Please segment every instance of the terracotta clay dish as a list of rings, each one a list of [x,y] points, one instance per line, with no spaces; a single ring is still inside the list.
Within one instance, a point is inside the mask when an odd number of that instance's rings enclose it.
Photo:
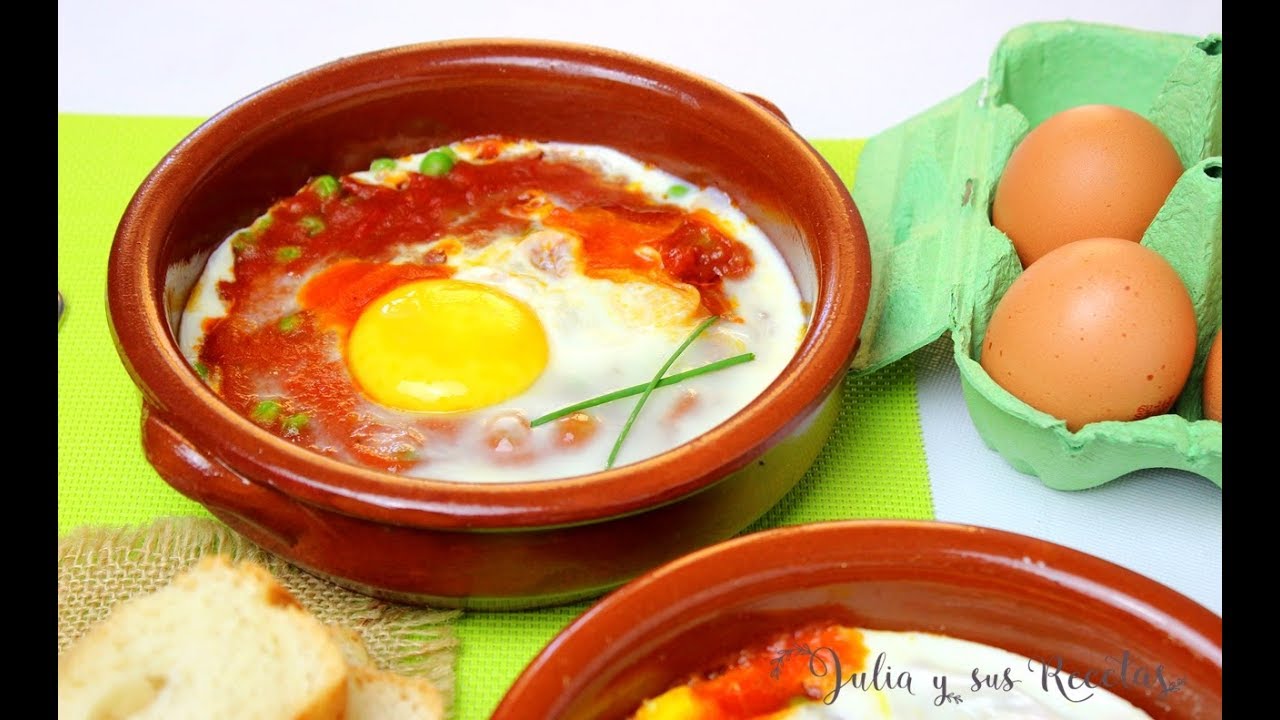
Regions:
[[[110,322],[121,358],[142,393],[143,441],[147,457],[166,482],[260,545],[307,569],[364,592],[410,602],[506,608],[561,602],[602,593],[652,567],[737,533],[780,499],[808,469],[835,421],[839,389],[856,346],[867,304],[871,269],[864,227],[848,192],[834,172],[771,105],[682,71],[613,51],[540,41],[476,40],[407,46],[344,59],[288,78],[221,111],[175,147],[143,182],[119,223],[109,262],[107,288]],[[366,169],[374,157],[396,157],[483,134],[605,145],[698,184],[717,186],[771,238],[792,273],[810,317],[797,354],[776,380],[738,414],[692,441],[649,459],[592,474],[556,480],[478,484],[409,477],[347,464],[288,442],[232,410],[195,373],[175,342],[176,327],[204,257],[219,243],[314,177]]]
[[[894,521],[846,521],[805,525],[753,534],[698,551],[646,574],[600,601],[561,633],[525,668],[492,717],[496,720],[524,718],[609,720],[630,717],[642,703],[693,676],[720,668],[740,650],[785,631],[816,622],[887,631],[921,631],[984,644],[1040,661],[1047,659],[1066,677],[1074,673],[1100,684],[1103,670],[1111,668],[1108,690],[1155,718],[1222,718],[1221,618],[1173,590],[1109,562],[1048,542],[1001,531],[941,523]],[[1038,677],[1014,666],[1014,677],[1032,687]],[[920,695],[933,694],[928,677],[917,679]],[[956,717],[942,709],[928,707],[940,717]],[[1125,682],[1118,680],[1124,661]],[[1089,718],[1087,700],[1080,706]]]

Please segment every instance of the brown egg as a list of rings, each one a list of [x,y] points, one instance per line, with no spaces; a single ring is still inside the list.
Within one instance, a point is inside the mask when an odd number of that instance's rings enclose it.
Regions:
[[[981,365],[995,382],[1030,406],[1062,419],[1073,432],[1088,423],[1105,420],[1135,420],[1167,412],[1185,385],[1194,361],[1197,327],[1191,299],[1176,271],[1156,252],[1126,239],[1098,238],[1073,242],[1045,255],[1017,278],[997,305],[981,347]]]
[[[1222,418],[1222,333],[1220,328],[1207,355],[1203,378],[1203,411],[1206,418],[1221,422]]]
[[[1012,153],[999,180],[993,200],[992,223],[1012,240],[1024,268],[1065,243],[1087,238],[1110,237],[1139,242],[1184,169],[1174,147],[1158,127],[1137,113],[1115,106],[1087,104],[1051,116],[1029,132]]]

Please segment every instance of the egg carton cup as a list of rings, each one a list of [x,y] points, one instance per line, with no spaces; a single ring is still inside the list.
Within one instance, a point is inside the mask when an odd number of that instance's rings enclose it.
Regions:
[[[1222,487],[1222,423],[1202,418],[1202,378],[1207,352],[1221,324],[1221,36],[1194,37],[1072,22],[1020,25],[1003,38],[992,57],[988,77],[940,104],[870,139],[862,152],[853,196],[866,224],[876,270],[862,343],[853,365],[856,372],[869,373],[925,346],[949,330],[969,412],[983,441],[1019,471],[1039,477],[1047,486],[1064,490],[1088,489],[1143,468],[1175,468],[1200,475]],[[996,384],[979,365],[980,348],[992,311],[1022,269],[1010,239],[990,223],[990,208],[996,184],[1013,149],[1031,128],[1055,113],[1079,105],[1100,103],[1124,107],[1151,119],[1170,139],[1186,169],[1141,241],[1162,255],[1180,275],[1193,301],[1198,325],[1197,352],[1192,372],[1171,413],[1135,421],[1097,421],[1071,433],[1063,421],[1031,407]]]

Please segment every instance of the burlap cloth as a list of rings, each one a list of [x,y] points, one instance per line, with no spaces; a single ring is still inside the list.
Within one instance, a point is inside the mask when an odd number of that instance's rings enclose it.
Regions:
[[[108,614],[120,602],[158,589],[206,554],[221,553],[238,560],[252,560],[264,566],[311,612],[325,623],[346,626],[358,632],[380,668],[426,678],[444,693],[447,708],[452,708],[455,658],[458,642],[451,626],[461,611],[425,609],[400,605],[363,596],[306,573],[268,553],[215,520],[203,518],[164,518],[145,528],[80,527],[60,540],[58,570],[58,646],[59,654]]]

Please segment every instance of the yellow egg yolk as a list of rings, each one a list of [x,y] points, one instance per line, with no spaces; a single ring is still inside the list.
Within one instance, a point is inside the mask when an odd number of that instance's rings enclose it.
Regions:
[[[425,412],[465,411],[498,403],[529,388],[547,365],[548,347],[544,329],[532,309],[514,297],[484,285],[450,279],[428,279],[401,285],[372,302],[357,319],[348,337],[347,362],[355,380],[370,398],[381,404],[403,410]]]

